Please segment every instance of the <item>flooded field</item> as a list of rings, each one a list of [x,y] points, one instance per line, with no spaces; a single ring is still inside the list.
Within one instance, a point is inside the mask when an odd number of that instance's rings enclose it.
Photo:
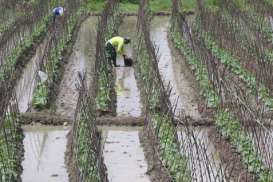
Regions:
[[[140,94],[136,81],[134,74],[134,69],[132,68],[122,67],[116,69],[116,82],[117,102],[117,115],[120,116],[130,116],[137,117],[141,116],[142,110],[141,111],[142,108],[140,100]]]
[[[96,38],[97,17],[90,17],[84,21],[81,27],[71,55],[66,66],[63,78],[61,82],[60,89],[56,102],[57,110],[56,112],[61,115],[65,115],[73,118],[75,108],[76,108],[78,96],[77,84],[79,84],[79,80],[78,76],[79,74],[83,75],[86,74],[87,82],[88,86],[90,83],[91,77],[94,71],[92,72],[94,65],[95,46]]]
[[[177,106],[175,114],[178,117],[181,112],[194,118],[199,118],[200,116],[198,112],[197,97],[198,94],[195,89],[189,77],[189,72],[186,67],[181,67],[182,60],[177,60],[170,48],[168,41],[168,33],[170,25],[169,23],[170,17],[154,17],[151,23],[151,38],[157,48],[158,48],[159,62],[158,66],[160,71],[161,77],[166,88],[170,84],[172,91],[170,98],[172,104]]]
[[[64,161],[64,157],[66,149],[66,143],[67,141],[66,136],[68,132],[68,128],[59,127],[35,126],[23,127],[25,137],[24,140],[24,148],[25,152],[24,156],[24,160],[22,164],[23,168],[22,181],[25,182],[38,182],[36,181],[45,182],[68,182],[68,176],[65,165]]]
[[[143,150],[140,144],[139,137],[139,128],[127,128],[124,127],[120,128],[102,128],[102,131],[105,144],[104,145],[104,149],[103,153],[105,162],[108,172],[108,178],[110,182],[132,181],[137,182],[150,182],[149,178],[146,174],[147,170],[147,163],[145,159]]]

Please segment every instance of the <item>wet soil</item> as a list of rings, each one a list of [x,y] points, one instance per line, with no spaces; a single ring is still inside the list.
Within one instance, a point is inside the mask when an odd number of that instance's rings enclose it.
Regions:
[[[227,180],[228,181],[243,181],[252,182],[256,181],[255,176],[252,174],[248,173],[247,168],[243,164],[242,158],[240,156],[231,145],[227,140],[227,139],[221,136],[215,127],[212,127],[209,132],[209,137],[212,142],[213,142],[216,149],[219,152],[221,161],[222,161],[225,168],[225,169],[224,173]]]
[[[193,179],[200,181],[217,181],[222,182],[226,181],[224,174],[224,166],[222,166],[222,160],[221,162],[219,151],[217,151],[213,143],[210,141],[209,137],[210,127],[196,127],[194,128],[179,128],[177,133],[178,139],[180,143],[181,149],[181,153],[187,156],[189,160],[188,163],[191,170]]]
[[[22,113],[20,116],[20,120],[21,124],[26,125],[33,125],[37,124],[48,125],[56,125],[58,126],[63,125],[67,125],[72,124],[73,120],[73,118],[71,118],[64,116],[56,115],[45,112],[34,112],[36,113],[29,112],[25,112],[27,113]]]
[[[105,142],[103,151],[104,161],[108,171],[108,177],[109,181],[114,182],[129,181],[133,179],[136,182],[146,182],[150,181],[148,175],[146,174],[147,170],[147,163],[145,159],[143,150],[140,144],[139,137],[139,132],[137,128],[117,128],[113,129],[112,127],[108,128],[101,128],[103,136]]]
[[[64,75],[62,80],[60,84],[60,89],[57,97],[56,104],[56,113],[62,115],[68,116],[69,117],[73,117],[74,113],[77,103],[78,96],[77,84],[79,84],[78,75],[79,73],[83,75],[86,73],[87,79],[87,84],[90,85],[90,81],[93,73],[94,73],[94,60],[95,50],[97,21],[97,17],[89,17],[83,22],[81,27],[78,33],[78,36],[73,48],[73,51],[68,61],[68,63],[65,67]]]
[[[158,154],[157,151],[159,151],[159,145],[158,145],[156,137],[149,131],[147,127],[145,127],[140,133],[140,140],[142,145],[144,149],[145,154],[145,158],[147,159],[149,169],[148,167],[147,175],[148,173],[151,181],[154,182],[171,182],[172,180],[169,173],[168,174],[168,170],[164,167],[163,166]]]
[[[169,21],[170,17],[156,17],[152,20],[151,29],[151,38],[154,43],[158,49],[159,58],[159,62],[158,66],[160,71],[161,76],[165,86],[167,87],[169,83],[172,89],[172,92],[170,98],[172,105],[176,105],[177,101],[177,107],[175,112],[175,116],[178,117],[182,113],[195,119],[200,118],[200,115],[198,109],[198,101],[199,95],[197,91],[198,90],[192,79],[192,75],[186,66],[183,64],[184,60],[180,60],[182,57],[177,57],[171,49],[173,49],[169,44],[168,39]]]
[[[116,81],[115,88],[117,96],[117,116],[127,116],[140,117],[142,114],[142,105],[140,93],[135,76],[135,72],[133,67],[121,67],[115,69],[116,75]],[[119,28],[119,34],[125,37],[133,37],[136,32],[136,28],[137,18],[135,17],[124,17],[123,22]],[[131,45],[126,45],[125,50],[126,55],[130,57],[132,57],[133,53],[133,50]],[[124,66],[124,61],[122,57],[118,57],[117,64],[123,66]]]
[[[64,161],[64,155],[66,148],[66,136],[68,132],[68,128],[58,127],[47,127],[29,126],[23,128],[25,137],[24,140],[25,158],[22,164],[23,168],[22,181],[29,182],[35,182],[39,181],[44,182],[61,182],[59,181],[68,182],[68,177]]]

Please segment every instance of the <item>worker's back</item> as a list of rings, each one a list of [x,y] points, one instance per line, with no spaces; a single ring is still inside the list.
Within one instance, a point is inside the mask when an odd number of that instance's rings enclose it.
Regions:
[[[119,45],[123,45],[124,41],[124,38],[119,36],[116,36],[112,38],[108,41],[112,44],[112,47],[113,45],[116,49]]]

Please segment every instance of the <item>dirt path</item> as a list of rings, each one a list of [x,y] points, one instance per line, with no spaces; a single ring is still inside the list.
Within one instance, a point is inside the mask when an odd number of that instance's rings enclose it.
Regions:
[[[198,111],[198,93],[196,87],[193,82],[191,74],[187,67],[180,62],[184,62],[177,59],[170,47],[168,41],[169,17],[156,17],[152,20],[151,29],[151,36],[152,40],[158,48],[158,52],[160,56],[159,63],[159,70],[165,86],[167,86],[169,83],[172,88],[172,93],[170,99],[173,106],[177,101],[177,108],[174,116],[178,116],[181,112],[192,117],[196,119],[200,118],[200,115]]]
[[[61,82],[60,86],[60,90],[56,100],[56,113],[62,115],[68,116],[69,117],[73,117],[77,102],[78,96],[78,92],[76,86],[78,78],[78,73],[82,74],[87,73],[87,81],[89,86],[94,66],[94,62],[96,38],[97,21],[98,17],[92,17],[92,16],[83,22],[78,34],[78,37],[74,46],[73,51],[65,68],[64,75]]]
[[[21,177],[23,182],[35,182],[39,181],[56,182],[68,182],[68,176],[65,165],[64,160],[64,152],[66,148],[66,143],[67,141],[66,136],[68,132],[68,128],[58,127],[45,127],[34,126],[30,127],[23,127],[25,136],[24,141],[24,151],[25,149],[24,161],[21,163],[24,169]]]

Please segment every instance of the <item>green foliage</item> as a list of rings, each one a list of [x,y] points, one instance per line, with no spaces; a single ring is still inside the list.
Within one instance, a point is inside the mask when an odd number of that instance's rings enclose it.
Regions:
[[[19,168],[18,167],[21,159],[20,152],[20,148],[21,146],[17,144],[21,144],[23,140],[23,136],[22,132],[19,132],[19,128],[20,126],[18,120],[18,114],[14,112],[7,112],[4,120],[3,121],[3,125],[0,132],[0,181],[4,182],[17,181],[19,178],[18,173]]]
[[[42,34],[46,32],[48,23],[49,23],[50,18],[49,14],[48,16],[46,16],[39,22],[35,25],[34,30],[32,34],[24,38],[21,42],[21,43],[16,46],[11,52],[8,56],[7,59],[4,64],[0,69],[0,81],[3,81],[10,78],[13,74],[16,68],[16,66],[15,66],[19,60],[18,60],[21,55],[31,47],[35,40],[41,36]]]
[[[260,99],[264,102],[266,107],[272,110],[273,108],[273,97],[271,97],[270,92],[270,91],[265,85],[261,83],[259,84],[254,75],[253,75],[246,69],[242,66],[240,61],[235,58],[225,50],[220,48],[212,39],[207,33],[203,33],[204,38],[206,46],[212,53],[217,58],[218,58],[221,63],[226,66],[235,74],[239,76],[246,84],[254,96],[257,92],[258,94],[258,99]]]
[[[241,130],[240,122],[232,117],[232,115],[226,111],[219,110],[216,116],[216,123],[219,128],[224,136],[229,138],[230,139],[232,144],[241,155],[243,159],[243,161],[246,165],[247,166],[249,171],[255,173],[258,177],[258,181],[261,182],[272,182],[273,180],[273,173],[264,167],[262,160],[260,156],[254,149],[255,148],[252,143],[252,141],[243,130]]]
[[[76,159],[77,165],[80,170],[83,174],[85,180],[83,181],[90,182],[100,182],[99,168],[95,152],[97,151],[91,150],[90,149],[92,144],[90,143],[95,139],[89,138],[92,137],[92,136],[90,132],[95,132],[97,130],[90,130],[90,126],[91,122],[95,122],[95,109],[89,107],[93,107],[90,104],[89,106],[85,106],[81,108],[80,112],[77,116],[77,120],[75,126],[76,127],[75,144],[74,151],[76,155]],[[93,136],[97,135],[94,133]]]
[[[34,93],[33,104],[33,106],[37,109],[42,109],[46,108],[49,104],[49,100],[51,89],[52,88],[54,83],[59,77],[60,62],[62,59],[62,54],[63,52],[67,47],[72,38],[72,32],[74,29],[80,16],[85,12],[85,8],[79,8],[78,11],[70,16],[67,22],[66,28],[57,42],[54,49],[51,49],[50,53],[49,58],[45,66],[45,71],[48,76],[48,79],[44,82],[39,81],[39,82],[36,89]]]
[[[192,181],[191,173],[188,169],[188,168],[187,164],[189,159],[185,156],[181,155],[180,147],[179,146],[174,136],[176,131],[174,127],[171,123],[171,119],[159,113],[153,113],[151,117],[151,123],[152,121],[154,131],[158,131],[159,147],[160,154],[160,158],[164,165],[164,166],[168,166],[169,171],[175,182],[188,182]]]
[[[97,109],[104,111],[109,111],[111,106],[111,95],[112,85],[111,83],[114,76],[107,59],[106,57],[106,53],[104,52],[102,54],[103,55],[99,61],[100,66],[99,69],[100,69],[98,77],[98,90],[96,98],[96,103]],[[115,6],[113,10],[114,11],[114,15],[109,17],[107,21],[107,25],[106,29],[104,33],[104,42],[105,42],[110,39],[113,35],[117,25],[118,24],[120,20],[119,13],[119,6]],[[104,48],[103,47],[103,52],[104,50]]]
[[[157,76],[149,56],[144,40],[144,36],[143,32],[139,32],[135,38],[133,42],[137,42],[141,44],[134,44],[134,47],[137,51],[138,58],[136,67],[137,65],[138,76],[142,81],[143,85],[149,114],[152,125],[152,129],[157,137],[159,144],[159,149],[160,159],[167,168],[174,181],[178,182],[183,181],[187,182],[192,181],[191,174],[188,168],[187,164],[188,160],[187,157],[181,154],[179,145],[176,139],[176,130],[172,124],[172,120],[162,112],[157,109],[161,106],[161,101],[162,95],[160,81]]]
[[[247,134],[243,131],[241,126],[240,121],[236,120],[228,111],[218,110],[216,116],[216,126],[221,130],[222,135],[230,139],[232,145],[234,146],[238,153],[240,153],[243,159],[243,161],[246,165],[249,171],[254,173],[258,177],[258,181],[263,182],[268,182],[273,181],[273,176],[272,172],[265,168],[262,160],[260,155],[256,152],[251,139],[247,137]],[[203,33],[205,45],[222,63],[230,68],[234,72],[240,75],[242,79],[244,79],[249,85],[251,89],[258,84],[255,81],[255,77],[252,77],[247,71],[242,68],[240,63],[229,55],[228,53],[218,47],[216,43],[215,44],[207,34]],[[188,62],[192,59],[190,56],[187,56],[187,46],[183,39],[178,32],[175,31],[172,36],[175,44],[181,51],[184,56]],[[219,107],[219,103],[215,105]],[[175,37],[176,32],[178,34]],[[219,95],[216,96],[219,97]]]
[[[208,76],[208,71],[206,66],[201,62],[187,45],[185,41],[180,35],[178,32],[172,32],[171,35],[172,40],[174,44],[181,52],[190,66],[190,67],[194,72],[196,79],[199,83],[199,84],[201,91],[202,96],[206,99],[207,103],[208,106],[216,108],[219,103],[219,97],[214,89],[212,84],[210,82]]]

